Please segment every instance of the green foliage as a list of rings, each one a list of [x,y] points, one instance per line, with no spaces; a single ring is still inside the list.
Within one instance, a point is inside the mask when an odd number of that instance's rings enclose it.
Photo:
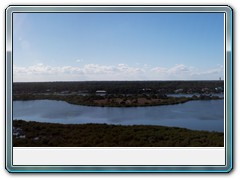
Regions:
[[[124,126],[120,125],[94,124],[58,124],[50,123],[28,122],[21,120],[13,120],[13,126],[17,128],[21,128],[26,136],[27,137],[22,139],[13,137],[13,146],[16,147],[224,147],[224,134],[219,132],[197,131],[189,130],[184,128],[168,127],[159,126],[141,125]]]

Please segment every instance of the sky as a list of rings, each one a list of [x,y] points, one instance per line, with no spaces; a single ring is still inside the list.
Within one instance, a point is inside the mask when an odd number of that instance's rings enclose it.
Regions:
[[[127,80],[217,80],[224,77],[224,13],[13,13],[13,82],[22,82],[57,81]]]

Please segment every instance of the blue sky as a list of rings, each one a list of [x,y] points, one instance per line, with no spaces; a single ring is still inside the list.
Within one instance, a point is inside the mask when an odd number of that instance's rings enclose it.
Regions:
[[[13,20],[13,61],[14,81],[74,81],[97,80],[216,80],[224,76],[224,13],[14,13]]]

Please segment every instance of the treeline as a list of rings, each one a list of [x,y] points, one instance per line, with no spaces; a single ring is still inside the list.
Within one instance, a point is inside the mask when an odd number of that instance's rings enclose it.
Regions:
[[[28,122],[21,120],[13,120],[13,128],[21,131],[21,136],[13,136],[13,146],[16,147],[224,147],[224,133],[203,131],[196,131],[183,128],[158,126],[142,125],[123,126],[121,125],[93,124],[58,124],[50,123]]]
[[[150,93],[154,94],[159,93],[173,93],[177,89],[183,89],[182,93],[187,93],[190,91],[193,93],[200,93],[203,88],[208,88],[210,92],[214,92],[216,87],[224,87],[224,81],[87,81],[83,82],[29,82],[13,83],[13,94],[26,93],[38,93],[55,92],[59,93],[65,91],[73,92],[77,92],[81,91],[83,92],[94,93],[98,90],[103,90],[110,94],[129,94]]]
[[[90,106],[113,107],[130,107],[147,106],[170,105],[176,104],[183,103],[193,100],[214,100],[223,99],[216,96],[208,96],[202,95],[198,97],[197,96],[187,97],[169,97],[160,95],[150,94],[152,95],[147,95],[143,94],[126,96],[124,95],[107,95],[103,96],[93,95],[84,95],[86,96],[78,95],[57,95],[51,94],[47,95],[43,94],[14,94],[13,96],[13,100],[45,100],[43,99],[52,100],[59,100],[67,102],[71,104]]]

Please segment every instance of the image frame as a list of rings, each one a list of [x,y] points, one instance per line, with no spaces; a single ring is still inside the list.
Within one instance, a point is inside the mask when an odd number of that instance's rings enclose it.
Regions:
[[[122,172],[191,172],[230,172],[233,167],[233,66],[233,51],[233,29],[233,11],[230,7],[225,5],[221,6],[195,6],[173,6],[135,5],[84,5],[80,6],[70,5],[63,5],[59,6],[55,5],[33,5],[11,5],[6,9],[5,16],[5,54],[6,52],[5,59],[6,60],[5,67],[6,76],[5,81],[5,105],[6,109],[5,111],[6,115],[5,126],[5,147],[6,169],[10,172],[99,172],[103,173],[108,172],[113,172],[117,173]],[[20,12],[88,12],[86,11],[93,12],[134,12],[192,12],[221,12],[225,13],[225,77],[224,81],[225,85],[225,89],[224,93],[225,97],[225,123],[226,127],[224,137],[225,135],[225,148],[226,162],[224,166],[201,166],[183,165],[179,166],[173,165],[169,165],[165,166],[161,165],[131,166],[125,165],[89,165],[85,166],[81,165],[72,166],[60,165],[38,165],[29,166],[23,165],[13,165],[12,127],[12,94],[13,72],[13,48],[12,27],[13,29],[12,19],[13,13]]]

